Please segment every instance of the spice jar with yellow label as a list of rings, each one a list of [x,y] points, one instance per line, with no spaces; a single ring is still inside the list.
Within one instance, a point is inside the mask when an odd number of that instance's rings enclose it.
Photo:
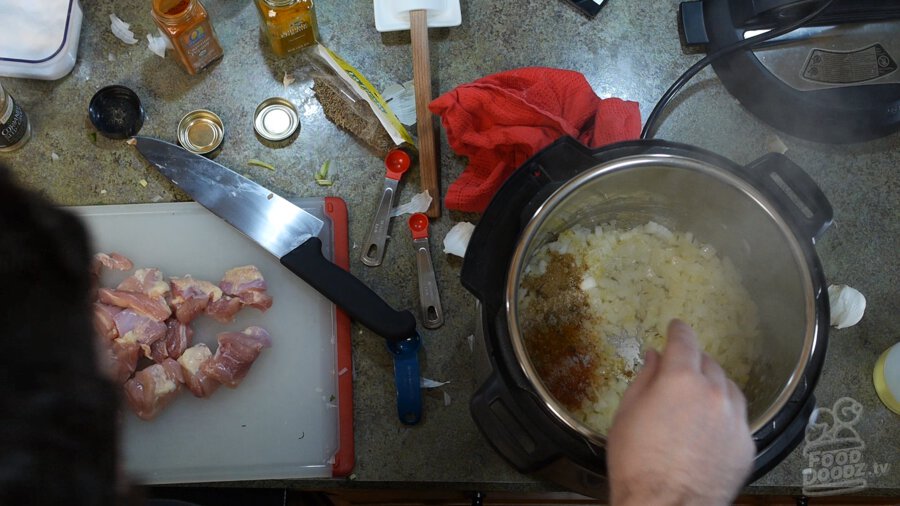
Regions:
[[[313,0],[255,0],[261,20],[261,30],[276,56],[285,56],[316,43],[318,38],[318,31]]]
[[[191,74],[195,74],[223,56],[223,51],[215,34],[207,12],[199,0],[152,0],[152,15],[157,24],[170,40],[176,52],[183,67]]]

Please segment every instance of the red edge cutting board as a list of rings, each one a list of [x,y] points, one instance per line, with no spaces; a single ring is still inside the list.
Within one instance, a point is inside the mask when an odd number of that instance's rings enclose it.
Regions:
[[[166,277],[190,275],[216,283],[228,268],[249,264],[260,267],[275,303],[267,313],[244,308],[232,324],[222,324],[202,316],[194,323],[194,343],[204,342],[215,351],[217,332],[238,330],[258,324],[271,332],[274,346],[263,351],[238,389],[221,388],[209,399],[195,399],[186,389],[155,419],[145,423],[126,409],[122,416],[121,449],[125,470],[137,483],[156,484],[335,477],[348,475],[354,467],[354,455],[350,321],[346,314],[299,279],[263,249],[195,202],[74,207],[69,209],[81,216],[92,234],[95,251],[116,251],[130,257],[138,267],[158,267]],[[344,269],[349,269],[347,209],[343,199],[329,198],[293,199],[296,204],[326,222],[320,235],[325,256]],[[127,274],[105,274],[103,286],[111,286]]]

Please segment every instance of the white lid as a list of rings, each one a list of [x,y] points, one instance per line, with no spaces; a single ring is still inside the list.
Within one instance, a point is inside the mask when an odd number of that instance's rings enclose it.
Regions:
[[[82,12],[77,0],[0,0],[0,72],[2,76],[47,79],[57,79],[67,74],[73,67],[75,63],[82,20]]]

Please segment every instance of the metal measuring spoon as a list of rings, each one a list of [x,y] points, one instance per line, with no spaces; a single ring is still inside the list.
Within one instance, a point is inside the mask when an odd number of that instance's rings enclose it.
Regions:
[[[424,213],[416,213],[409,218],[408,224],[413,237],[413,244],[415,248],[418,273],[418,280],[420,296],[420,304],[422,312],[422,324],[425,328],[432,329],[440,327],[444,323],[440,298],[433,266],[428,238],[429,219]]]
[[[382,262],[385,252],[385,245],[391,218],[390,214],[393,207],[393,202],[401,177],[409,168],[411,164],[411,156],[402,149],[397,148],[390,151],[385,159],[386,172],[385,183],[379,206],[375,214],[374,220],[363,244],[361,259],[362,263],[371,267],[379,266]]]

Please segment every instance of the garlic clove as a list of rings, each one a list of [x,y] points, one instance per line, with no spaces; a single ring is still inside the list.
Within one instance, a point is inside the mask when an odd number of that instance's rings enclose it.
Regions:
[[[464,258],[470,240],[475,228],[473,224],[466,222],[460,222],[453,226],[448,232],[443,241],[444,251],[447,254],[451,254],[459,257]]]
[[[856,289],[846,285],[832,285],[828,287],[828,294],[830,302],[831,316],[831,326],[841,329],[855,325],[862,319],[866,305],[866,300],[864,295]]]

